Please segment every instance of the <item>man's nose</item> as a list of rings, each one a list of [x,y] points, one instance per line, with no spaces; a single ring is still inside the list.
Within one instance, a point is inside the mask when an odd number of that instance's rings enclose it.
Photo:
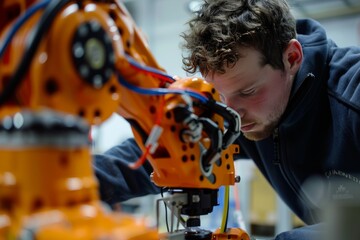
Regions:
[[[239,102],[233,101],[226,99],[225,98],[224,102],[226,105],[233,109],[239,114],[242,119],[245,114],[245,110],[241,107]]]
[[[236,111],[240,116],[240,118],[243,118],[245,114],[245,111],[241,108],[237,108],[239,109],[235,109]]]

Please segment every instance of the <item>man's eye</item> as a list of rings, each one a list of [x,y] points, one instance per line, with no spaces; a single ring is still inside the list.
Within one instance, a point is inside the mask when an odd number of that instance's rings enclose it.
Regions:
[[[252,89],[250,89],[240,92],[241,97],[242,96],[250,96],[254,94],[256,92],[254,88]]]

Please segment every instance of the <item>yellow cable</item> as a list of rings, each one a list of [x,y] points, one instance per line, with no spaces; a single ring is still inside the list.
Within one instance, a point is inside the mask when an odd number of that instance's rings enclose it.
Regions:
[[[222,219],[221,225],[220,232],[223,233],[226,231],[227,226],[227,222],[229,207],[229,192],[230,188],[229,186],[225,186],[224,201],[224,206],[223,210]]]

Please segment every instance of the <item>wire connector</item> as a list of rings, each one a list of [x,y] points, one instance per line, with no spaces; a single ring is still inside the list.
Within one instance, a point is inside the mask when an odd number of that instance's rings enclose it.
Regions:
[[[145,147],[151,146],[150,147],[149,153],[152,154],[153,154],[158,146],[158,140],[161,135],[163,131],[163,129],[162,127],[158,125],[154,125],[152,129],[151,130],[150,134],[145,144]]]

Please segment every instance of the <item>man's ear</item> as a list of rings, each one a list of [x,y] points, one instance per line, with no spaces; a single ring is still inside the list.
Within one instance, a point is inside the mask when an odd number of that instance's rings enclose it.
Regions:
[[[293,40],[290,40],[283,54],[283,58],[285,69],[285,70],[290,71],[291,74],[295,74],[298,70],[299,69],[303,59],[303,53],[301,45],[296,39],[291,39]]]

